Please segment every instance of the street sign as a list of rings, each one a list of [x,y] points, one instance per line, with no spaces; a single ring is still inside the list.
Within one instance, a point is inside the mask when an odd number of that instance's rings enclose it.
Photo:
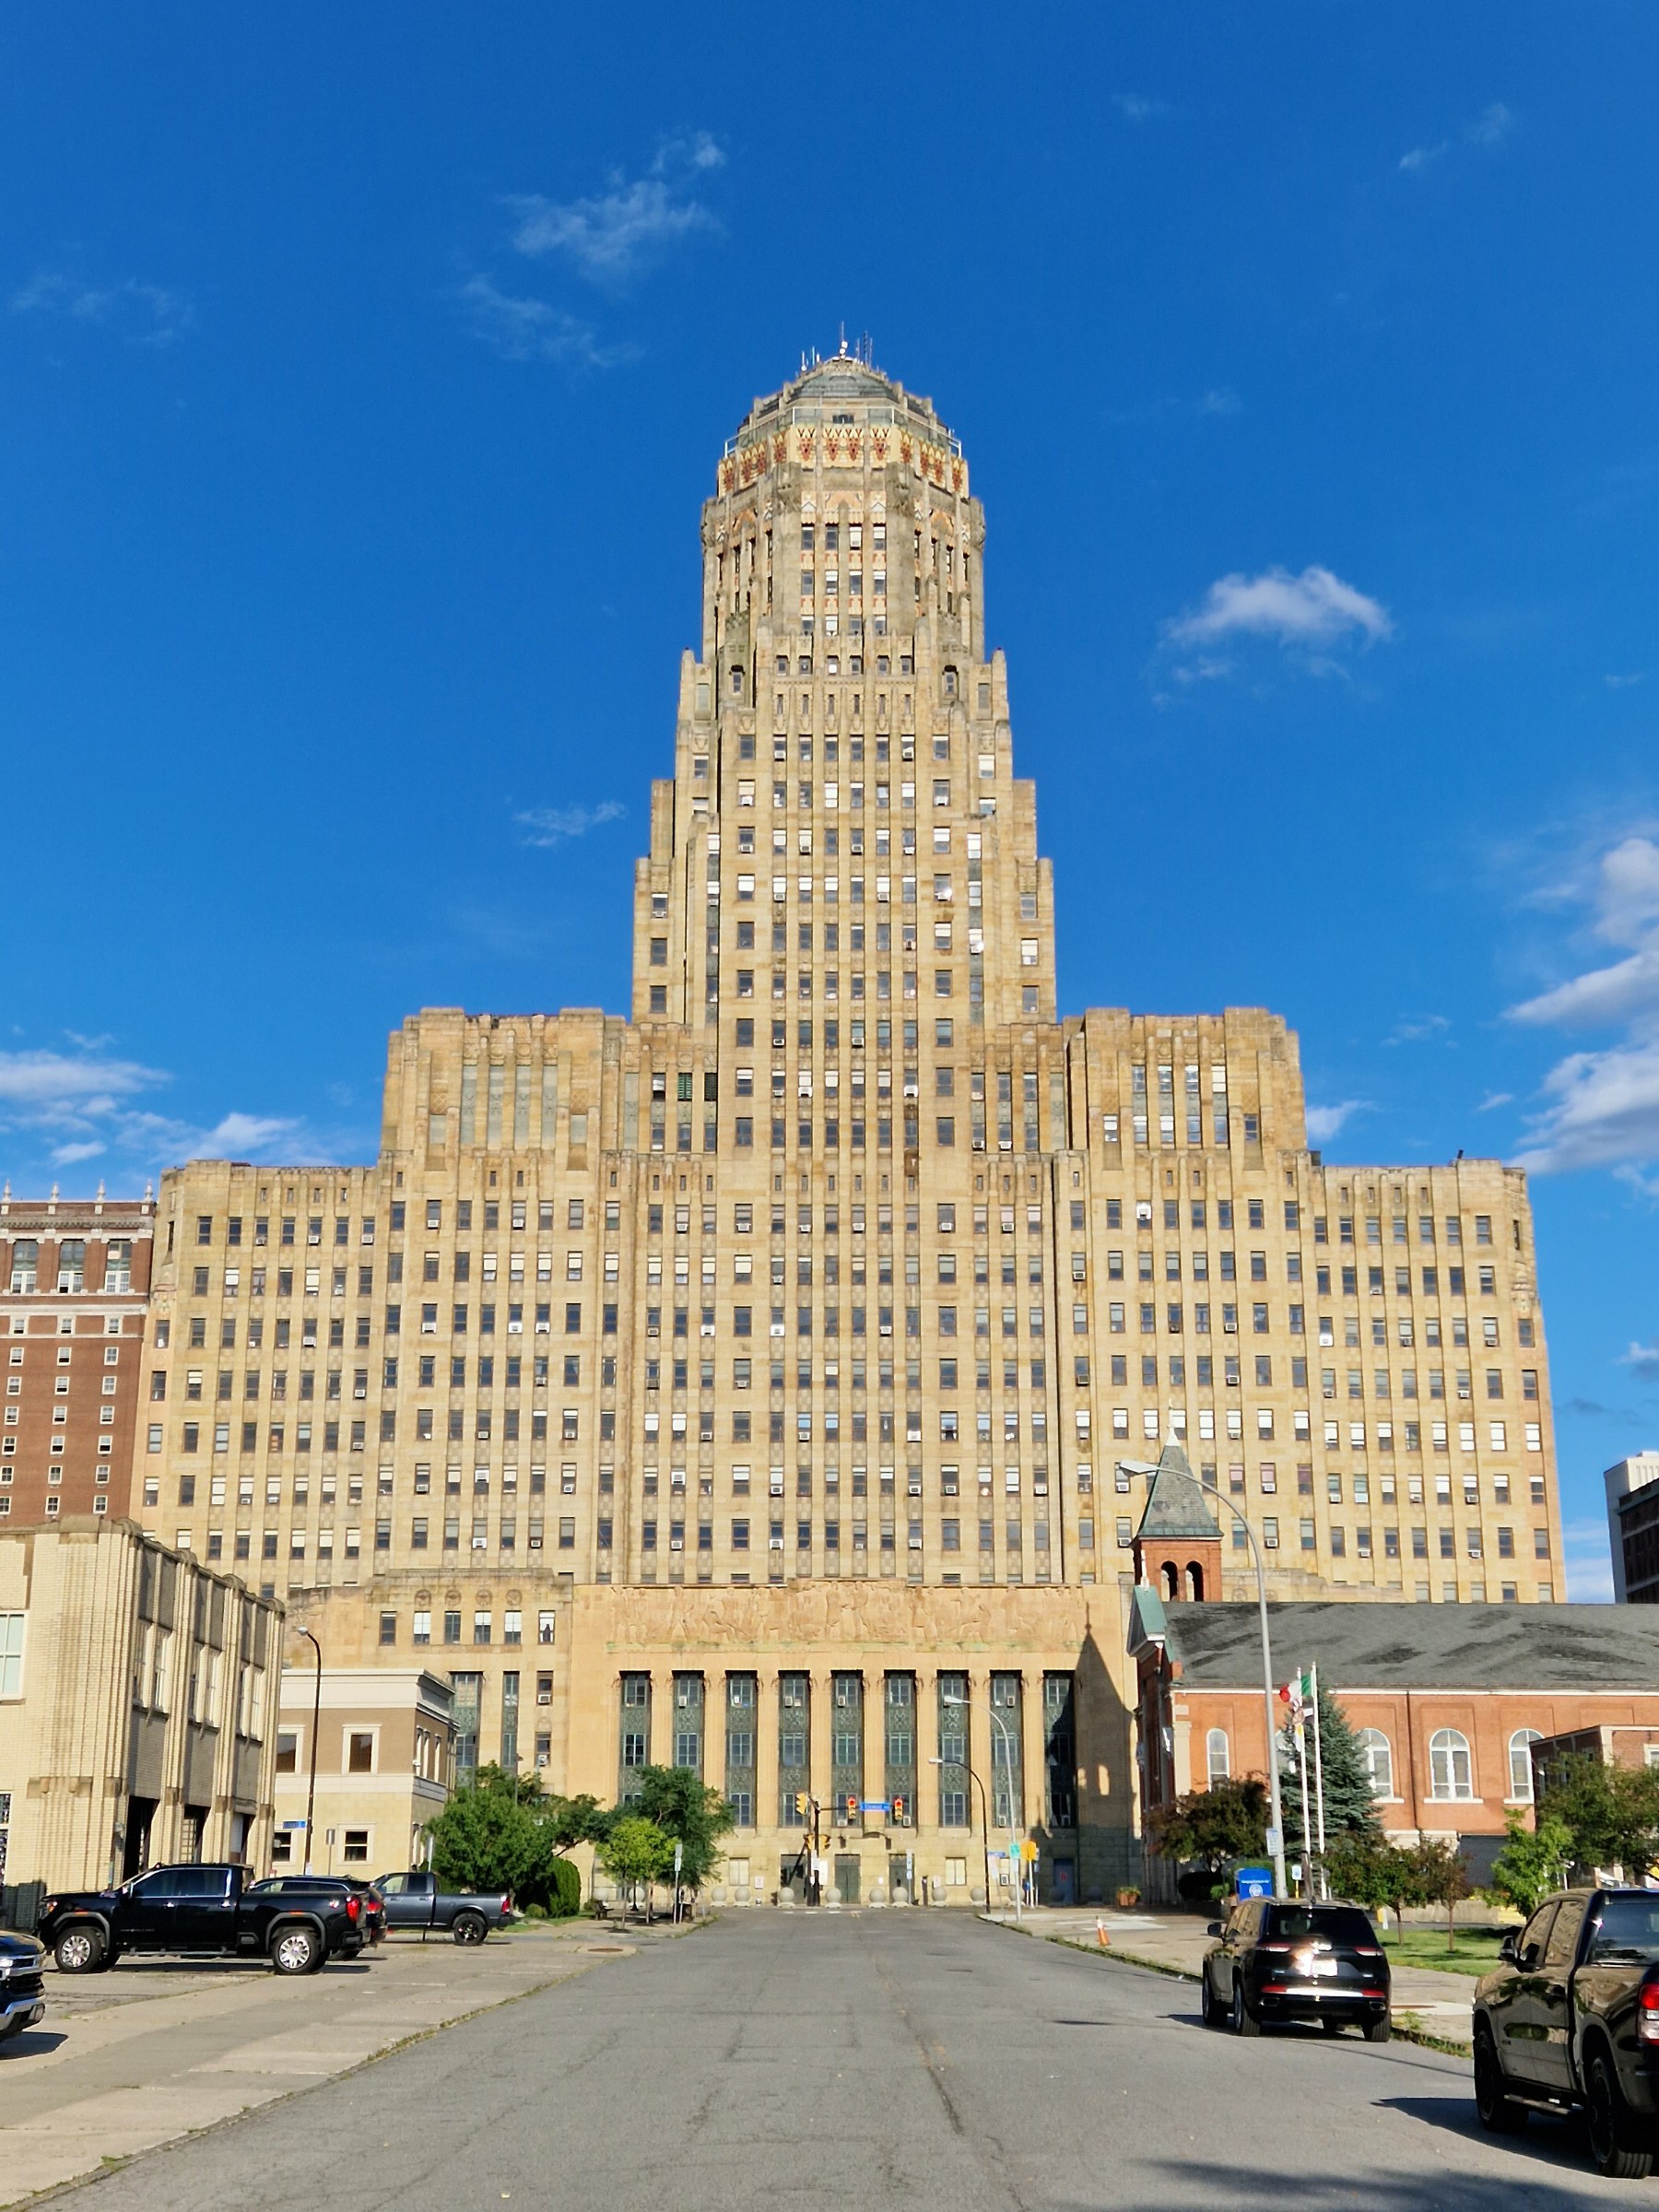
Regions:
[[[870,1812],[885,1814],[890,1810],[890,1800],[884,1799],[860,1799],[859,1804],[859,1812]]]
[[[1026,1840],[1019,1844],[1019,1856],[1025,1863],[1035,1863],[1039,1856],[1039,1848],[1033,1841]]]
[[[303,1830],[306,1824],[303,1818],[284,1819],[280,1825],[286,1830]]]
[[[1269,1825],[1265,1833],[1265,1848],[1270,1856],[1283,1850],[1283,1839],[1282,1829]]]
[[[1258,1866],[1241,1866],[1236,1870],[1235,1880],[1236,1894],[1241,1899],[1271,1898],[1273,1892],[1273,1877],[1270,1869]]]
[[[680,1876],[683,1865],[683,1842],[677,1839],[675,1843],[674,1857],[674,1871],[677,1883]]]

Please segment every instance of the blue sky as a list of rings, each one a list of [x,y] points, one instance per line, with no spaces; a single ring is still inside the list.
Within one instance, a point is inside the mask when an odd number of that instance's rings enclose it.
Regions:
[[[0,744],[6,802],[0,1005],[0,1165],[18,1190],[133,1189],[182,1153],[370,1158],[386,1030],[418,1005],[626,1006],[631,859],[646,837],[647,778],[668,768],[678,653],[696,637],[697,509],[739,416],[845,325],[960,433],[989,515],[988,627],[1010,655],[1017,746],[1057,874],[1062,1008],[1274,1006],[1296,1026],[1326,1158],[1399,1162],[1491,1152],[1531,1164],[1577,1594],[1606,1588],[1598,1469],[1659,1434],[1659,641],[1654,625],[1659,479],[1658,13],[1645,6],[960,6],[927,18],[854,5],[757,20],[751,9],[296,5],[267,18],[182,5],[117,12],[62,0],[11,22],[0,96]]]

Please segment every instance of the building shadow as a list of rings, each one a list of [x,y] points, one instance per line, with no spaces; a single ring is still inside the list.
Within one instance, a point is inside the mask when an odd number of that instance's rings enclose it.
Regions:
[[[1548,2176],[1525,2172],[1373,2174],[1350,2169],[1289,2177],[1282,2168],[1172,2159],[1136,2161],[1137,2172],[1123,2172],[1114,2182],[1110,2200],[1114,2212],[1168,2212],[1171,2206],[1281,2206],[1292,2194],[1299,2212],[1562,2212],[1607,2202],[1605,2188],[1583,2165]],[[1100,2212],[1101,2199],[1056,2199],[1050,2212]]]

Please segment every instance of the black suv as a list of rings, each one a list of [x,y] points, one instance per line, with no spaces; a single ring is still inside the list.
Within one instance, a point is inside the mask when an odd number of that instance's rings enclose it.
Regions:
[[[1351,2024],[1361,2028],[1368,2041],[1387,2042],[1391,2032],[1389,1965],[1366,1912],[1350,1904],[1250,1900],[1234,1904],[1226,1922],[1210,1924],[1213,1942],[1204,1959],[1202,2010],[1206,2026],[1230,2020],[1236,2034],[1256,2036],[1268,2022],[1317,2019],[1328,2034]]]

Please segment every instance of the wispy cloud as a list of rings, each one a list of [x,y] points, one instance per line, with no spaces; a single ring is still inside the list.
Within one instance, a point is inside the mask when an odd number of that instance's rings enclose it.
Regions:
[[[1330,569],[1315,564],[1295,575],[1277,566],[1253,577],[1234,572],[1211,584],[1201,607],[1167,624],[1165,635],[1177,644],[1207,643],[1236,636],[1255,636],[1290,646],[1330,646],[1358,637],[1368,644],[1390,637],[1394,625],[1380,602],[1340,579]]]
[[[579,805],[558,807],[539,807],[515,813],[514,819],[524,831],[519,842],[529,847],[553,848],[583,836],[592,830],[625,817],[626,808],[620,802],[607,800],[592,806]]]
[[[1617,691],[1640,686],[1645,680],[1645,671],[1637,671],[1624,674],[1610,673],[1604,676],[1604,684],[1608,689]]]
[[[1369,1101],[1351,1099],[1329,1105],[1309,1105],[1306,1111],[1307,1135],[1312,1145],[1324,1145],[1335,1139],[1353,1115],[1369,1110]]]
[[[171,345],[194,324],[194,311],[188,300],[179,292],[147,282],[129,278],[101,286],[81,282],[60,272],[40,271],[12,297],[9,305],[13,313],[53,315],[87,327],[104,330],[129,344],[159,347]]]
[[[1131,92],[1118,92],[1111,96],[1113,106],[1125,120],[1134,124],[1141,124],[1168,117],[1172,111],[1169,102],[1161,99]]]
[[[1512,1102],[1514,1094],[1507,1091],[1493,1091],[1488,1093],[1478,1102],[1476,1112],[1484,1113],[1495,1111]]]
[[[1591,968],[1509,1009],[1510,1018],[1529,1027],[1618,1031],[1611,1044],[1569,1053],[1550,1070],[1542,1087],[1545,1104],[1534,1118],[1529,1147],[1520,1163],[1540,1173],[1598,1167],[1614,1168],[1644,1194],[1659,1195],[1659,1189],[1643,1171],[1659,1162],[1659,843],[1652,834],[1630,834],[1603,852],[1574,896],[1591,910],[1590,935],[1626,950],[1624,959]]]
[[[506,293],[488,275],[476,275],[462,287],[460,296],[473,333],[507,359],[554,361],[579,368],[605,370],[638,358],[640,348],[629,342],[602,344],[592,324],[540,299]]]
[[[1242,403],[1238,394],[1230,387],[1221,386],[1210,389],[1200,396],[1196,410],[1200,416],[1230,417],[1241,412]]]
[[[697,233],[719,229],[718,218],[695,191],[702,180],[724,165],[724,152],[708,133],[665,141],[644,173],[631,179],[622,171],[612,171],[602,193],[559,203],[539,194],[513,195],[507,201],[518,218],[510,241],[520,253],[532,258],[560,256],[585,280],[616,288],[657,262],[665,253]]]
[[[1451,1018],[1438,1012],[1402,1018],[1383,1041],[1385,1047],[1394,1047],[1410,1043],[1437,1041],[1447,1037],[1452,1030]]]
[[[106,1156],[131,1170],[159,1169],[186,1157],[225,1155],[252,1159],[266,1156],[280,1139],[291,1151],[301,1134],[301,1124],[289,1119],[231,1111],[211,1128],[159,1112],[139,1100],[172,1080],[165,1072],[95,1047],[66,1052],[52,1047],[0,1053],[0,1138],[19,1155],[18,1173],[29,1154],[52,1169],[70,1168]],[[310,1156],[320,1157],[313,1140]]]
[[[1568,1598],[1579,1603],[1610,1603],[1613,1594],[1609,1531],[1605,1518],[1569,1523],[1563,1530]]]
[[[1629,1366],[1639,1378],[1645,1382],[1659,1382],[1659,1337],[1652,1343],[1644,1346],[1632,1341],[1625,1354],[1621,1356],[1620,1364]]]
[[[1418,174],[1427,171],[1460,145],[1488,152],[1497,149],[1511,136],[1517,124],[1514,114],[1503,102],[1492,102],[1476,118],[1456,134],[1414,147],[1401,157],[1398,165],[1402,171]]]

